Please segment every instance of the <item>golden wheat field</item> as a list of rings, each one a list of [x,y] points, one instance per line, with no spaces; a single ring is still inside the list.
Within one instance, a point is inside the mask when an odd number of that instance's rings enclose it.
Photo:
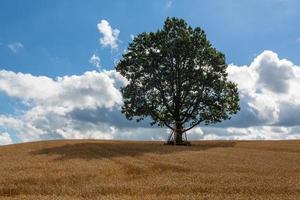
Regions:
[[[160,142],[136,142],[114,141],[84,140],[50,141],[19,144],[0,147],[0,199],[147,199],[300,199],[300,141],[210,141],[192,142],[192,146],[167,146]]]

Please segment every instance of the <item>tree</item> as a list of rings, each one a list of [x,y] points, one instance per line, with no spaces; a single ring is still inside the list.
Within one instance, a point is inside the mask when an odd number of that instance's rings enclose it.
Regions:
[[[167,18],[162,29],[156,32],[144,33],[137,35],[129,45],[128,49],[116,67],[116,70],[129,80],[129,84],[121,89],[123,97],[124,103],[122,110],[128,120],[132,120],[135,116],[138,122],[148,117],[152,118],[151,125],[165,126],[171,129],[174,133],[174,144],[183,144],[183,133],[202,123],[207,125],[219,122],[228,119],[239,110],[239,98],[236,84],[227,80],[225,56],[213,47],[207,39],[204,31],[198,27],[194,29],[186,23],[183,19],[173,18]]]

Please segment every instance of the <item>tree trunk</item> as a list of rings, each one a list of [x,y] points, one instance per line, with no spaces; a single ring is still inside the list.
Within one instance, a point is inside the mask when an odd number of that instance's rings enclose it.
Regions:
[[[176,123],[176,130],[174,132],[174,141],[176,145],[180,144],[179,145],[183,143],[183,138],[182,140],[183,134],[183,128],[181,124],[182,123]]]

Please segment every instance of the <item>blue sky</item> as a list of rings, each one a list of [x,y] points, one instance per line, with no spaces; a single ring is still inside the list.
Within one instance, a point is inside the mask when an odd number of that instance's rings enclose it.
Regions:
[[[270,49],[298,64],[300,63],[299,53],[300,49],[300,26],[297,25],[300,18],[300,2],[295,0],[255,0],[251,1],[241,0],[233,0],[195,1],[191,0],[179,1],[168,1],[158,0],[144,1],[134,0],[129,2],[121,0],[109,1],[58,0],[44,1],[31,0],[25,1],[6,0],[0,2],[0,66],[4,69],[54,77],[69,74],[80,74],[93,68],[88,61],[91,54],[96,53],[100,56],[103,66],[108,69],[114,66],[113,59],[118,56],[108,48],[101,47],[98,42],[99,36],[96,25],[101,19],[106,19],[111,26],[120,30],[119,38],[121,42],[119,46],[120,52],[127,47],[131,34],[136,34],[145,31],[154,31],[161,27],[166,16],[176,16],[184,19],[194,27],[199,26],[204,29],[214,46],[225,53],[228,63],[234,63],[240,65],[247,64],[258,54],[266,49]],[[16,54],[7,49],[7,44],[18,42],[23,45],[23,49]]]
[[[278,65],[278,69],[282,69],[282,58],[286,59],[292,62],[291,66],[300,66],[300,26],[298,25],[300,17],[300,2],[296,0],[211,0],[207,1],[191,0],[151,0],[147,1],[135,0],[129,1],[119,0],[109,1],[91,0],[87,1],[79,0],[50,0],[46,1],[32,0],[1,0],[0,5],[0,70],[15,73],[29,74],[33,77],[22,78],[21,82],[30,85],[31,81],[43,81],[35,78],[41,75],[55,81],[59,77],[77,75],[85,79],[83,74],[97,69],[89,61],[93,54],[101,59],[101,69],[112,70],[114,67],[114,61],[118,60],[130,41],[132,36],[142,32],[155,31],[161,27],[167,16],[183,18],[193,27],[199,26],[204,29],[209,39],[215,47],[226,55],[227,63],[232,63],[236,66],[246,65],[251,69],[251,63],[256,58],[265,59],[272,57]],[[0,119],[2,115],[2,132],[9,132],[12,138],[16,138],[22,128],[5,125],[7,119],[25,120],[24,116],[40,103],[40,98],[33,95],[26,98],[22,98],[27,94],[17,95],[16,82],[10,83],[11,88],[4,89],[9,83],[3,82],[0,88]],[[117,48],[103,45],[99,41],[103,36],[96,27],[102,20],[106,20],[113,31],[118,29]],[[7,76],[18,78],[18,74],[6,74],[2,76],[3,81]],[[260,126],[269,126],[270,124],[263,122]],[[263,55],[265,50],[271,50]],[[44,131],[41,127],[34,127]]]

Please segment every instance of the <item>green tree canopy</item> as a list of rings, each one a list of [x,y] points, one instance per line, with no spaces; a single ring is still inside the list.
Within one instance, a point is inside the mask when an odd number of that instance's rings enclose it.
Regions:
[[[227,80],[227,75],[226,70],[227,66],[224,54],[215,49],[207,39],[204,31],[198,27],[194,29],[186,23],[183,19],[171,18],[167,18],[162,29],[155,32],[145,33],[138,34],[129,45],[128,49],[116,67],[116,70],[129,80],[129,84],[121,89],[124,101],[122,111],[128,120],[137,117],[137,122],[149,116],[153,120],[151,125],[166,126],[174,131],[175,140],[175,144],[179,144],[183,143],[182,136],[183,133],[202,123],[206,125],[219,122],[228,119],[239,110],[239,98],[236,84]]]

